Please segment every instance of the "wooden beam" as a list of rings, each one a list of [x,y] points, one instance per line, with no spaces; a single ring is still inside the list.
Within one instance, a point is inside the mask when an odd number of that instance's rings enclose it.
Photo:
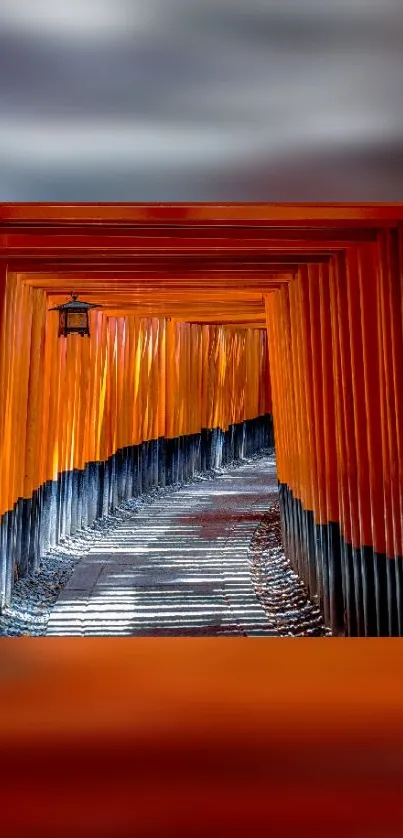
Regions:
[[[156,224],[177,223],[196,224],[213,222],[217,224],[251,224],[305,226],[316,224],[324,225],[349,223],[376,226],[388,225],[403,220],[403,202],[354,204],[355,203],[308,203],[244,203],[216,204],[206,203],[179,203],[167,204],[155,203],[141,204],[115,203],[111,204],[93,203],[68,204],[54,203],[4,203],[0,204],[0,222],[19,223],[33,222],[43,224],[48,222],[70,224],[86,222],[95,225],[102,223],[116,224],[145,222]]]

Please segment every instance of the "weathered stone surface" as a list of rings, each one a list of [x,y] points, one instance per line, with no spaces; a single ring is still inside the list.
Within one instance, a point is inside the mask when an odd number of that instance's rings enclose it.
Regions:
[[[271,636],[278,634],[268,622],[265,612],[256,595],[251,579],[249,549],[253,534],[277,489],[274,457],[259,459],[218,475],[213,480],[205,479],[160,498],[151,506],[140,509],[131,520],[124,520],[110,533],[103,533],[74,571],[66,589],[51,612],[48,627],[48,635],[77,633],[80,629],[83,635],[202,636],[252,635]],[[79,608],[76,607],[75,590],[79,596]]]

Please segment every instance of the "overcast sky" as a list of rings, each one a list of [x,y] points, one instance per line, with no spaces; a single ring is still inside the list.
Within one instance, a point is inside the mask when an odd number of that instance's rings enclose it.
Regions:
[[[289,200],[403,200],[403,3],[399,0],[333,0],[133,0],[0,0],[0,200],[118,201]]]

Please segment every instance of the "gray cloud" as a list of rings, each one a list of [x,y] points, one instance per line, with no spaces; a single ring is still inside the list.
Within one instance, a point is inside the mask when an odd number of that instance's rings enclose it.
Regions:
[[[277,200],[398,200],[403,194],[401,151],[403,144],[402,80],[403,76],[402,4],[391,0],[375,3],[366,0],[332,3],[316,0],[247,0],[146,0],[32,0],[28,3],[0,0],[0,200]]]

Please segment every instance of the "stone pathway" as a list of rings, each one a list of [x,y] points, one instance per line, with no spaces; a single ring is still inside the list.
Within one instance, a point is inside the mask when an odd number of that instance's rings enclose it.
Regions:
[[[278,499],[274,456],[255,460],[218,475],[213,479],[186,486],[141,509],[130,519],[123,520],[110,532],[102,533],[76,567],[50,613],[47,635],[104,636],[278,636],[278,632],[269,621],[253,587],[249,549],[253,535],[270,503]]]

